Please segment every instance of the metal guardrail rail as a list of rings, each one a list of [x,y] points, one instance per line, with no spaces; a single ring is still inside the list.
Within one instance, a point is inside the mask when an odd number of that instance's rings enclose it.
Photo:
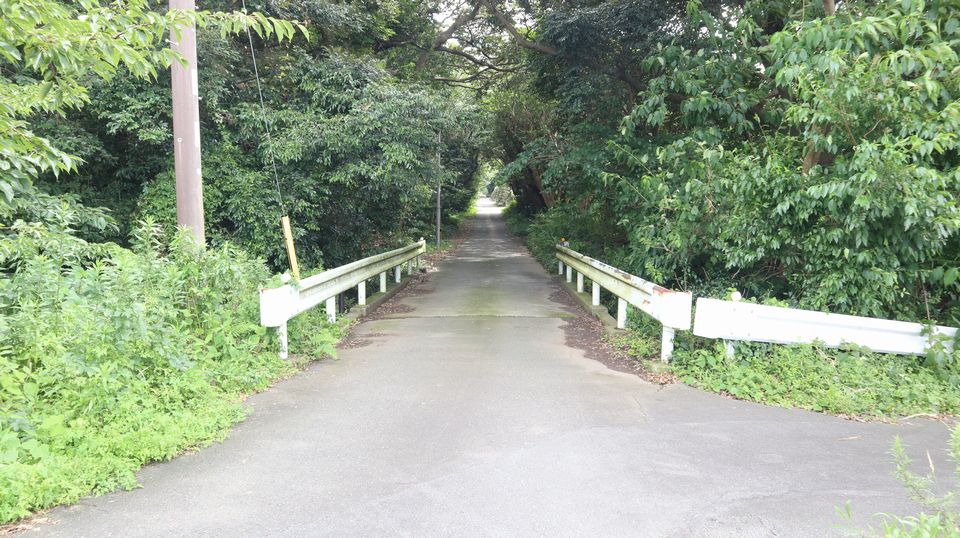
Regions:
[[[727,354],[733,354],[732,341],[749,341],[782,344],[817,343],[829,347],[839,347],[847,343],[864,347],[876,352],[898,354],[925,354],[934,339],[940,339],[948,349],[952,349],[960,329],[944,326],[926,328],[923,324],[765,305],[701,297],[697,299],[693,334],[700,337],[727,341]],[[558,271],[571,284],[575,271],[577,292],[584,293],[584,277],[592,281],[592,305],[599,306],[601,286],[618,297],[617,328],[624,328],[626,321],[626,305],[631,304],[663,323],[661,360],[669,360],[673,350],[674,330],[689,330],[691,325],[692,297],[690,293],[669,290],[563,246],[557,244]]]
[[[947,338],[947,347],[951,346],[957,332],[957,328],[942,326],[932,327],[932,335],[926,333],[922,324],[916,323],[805,310],[743,302],[703,298],[697,298],[693,333],[698,336],[715,339],[762,342],[782,344],[811,343],[817,342],[828,347],[839,347],[846,343],[865,347],[876,352],[898,354],[924,354],[929,346],[930,336],[939,335]],[[727,354],[732,354],[732,346],[728,346]]]
[[[353,287],[357,288],[359,306],[366,305],[366,282],[379,274],[380,292],[387,292],[387,274],[392,268],[396,284],[401,281],[402,266],[406,263],[408,275],[420,267],[420,257],[426,250],[426,242],[422,237],[418,242],[387,252],[365,258],[313,275],[298,282],[287,283],[277,288],[260,288],[260,303],[261,325],[277,329],[281,347],[280,356],[285,359],[288,355],[287,322],[297,315],[325,302],[327,315],[332,323],[336,318],[336,295]]]
[[[592,282],[592,306],[599,306],[601,287],[611,292],[618,298],[617,319],[617,327],[622,329],[626,326],[627,304],[634,306],[660,322],[663,326],[661,345],[661,360],[669,361],[673,351],[673,339],[676,330],[689,330],[691,325],[692,295],[688,292],[673,291],[623,271],[590,257],[558,244],[555,249],[558,260],[558,274],[566,273],[566,281],[570,283],[576,270],[577,292],[584,293],[584,276]]]

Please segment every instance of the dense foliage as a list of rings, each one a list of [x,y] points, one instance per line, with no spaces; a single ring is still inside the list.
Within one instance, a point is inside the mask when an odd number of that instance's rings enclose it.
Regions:
[[[545,95],[553,125],[527,121],[499,100],[494,107],[498,120],[510,127],[497,131],[506,157],[520,144],[522,150],[504,171],[528,212],[547,211],[530,230],[578,240],[586,251],[659,282],[710,296],[733,286],[750,296],[779,298],[801,306],[840,312],[952,323],[958,315],[958,191],[960,172],[957,152],[960,30],[957,2],[843,3],[836,15],[826,15],[821,5],[759,2],[701,7],[694,3],[682,18],[660,18],[669,35],[652,33],[644,50],[632,63],[637,99],[616,99],[617,91],[569,104],[584,92],[599,92],[595,84],[551,84],[549,92],[529,83],[530,95]],[[540,35],[571,39],[553,14],[540,20]],[[617,115],[614,105],[584,111],[612,100],[629,112]],[[589,13],[612,26],[620,19],[601,17],[598,7]],[[538,199],[523,195],[525,190],[539,192]],[[545,67],[540,76],[560,76]],[[619,118],[616,133],[611,127],[611,117]],[[569,220],[576,211],[587,216]]]
[[[146,462],[171,458],[183,450],[222,437],[230,426],[243,417],[241,394],[263,388],[293,367],[277,357],[275,340],[258,323],[258,300],[252,291],[269,276],[265,266],[231,245],[203,251],[184,233],[168,245],[161,242],[158,226],[146,224],[136,232],[132,251],[113,246],[92,265],[63,270],[66,259],[41,256],[30,258],[13,277],[0,280],[0,302],[6,306],[0,317],[0,523],[54,504],[72,501],[89,493],[136,486],[133,472]],[[290,330],[294,336],[310,334],[312,340],[294,342],[293,350],[315,356],[331,351],[336,331],[327,328],[320,317],[296,321],[311,324],[310,330]]]
[[[441,179],[447,216],[466,209],[476,190],[481,117],[479,109],[458,90],[438,88],[399,79],[389,68],[392,55],[372,56],[370,47],[381,46],[417,18],[393,5],[357,2],[339,5],[291,3],[257,6],[272,15],[310,20],[309,34],[284,43],[253,37],[260,81],[256,77],[247,36],[229,37],[212,28],[199,31],[199,53],[203,165],[207,227],[213,243],[229,240],[281,269],[286,263],[278,220],[286,212],[292,219],[302,265],[309,267],[332,266],[430,234],[436,181]],[[90,105],[66,117],[38,116],[35,129],[88,163],[67,177],[44,176],[42,184],[47,191],[76,194],[85,205],[109,208],[119,226],[101,237],[122,243],[136,220],[149,216],[168,226],[175,221],[169,82],[167,78],[141,80],[122,75],[89,85]],[[262,89],[266,114],[258,106]]]
[[[831,350],[812,346],[744,345],[738,346],[734,357],[727,357],[722,343],[712,347],[678,352],[671,364],[672,370],[684,381],[696,386],[740,398],[778,406],[795,407],[848,416],[866,417],[905,416],[927,413],[960,414],[960,390],[955,381],[909,356],[884,356],[857,350]],[[958,375],[953,366],[948,374]]]
[[[41,125],[44,118],[55,119],[92,101],[89,83],[109,79],[120,73],[130,80],[153,79],[163,67],[182,59],[164,46],[168,34],[177,33],[184,24],[193,23],[228,36],[250,28],[260,35],[290,40],[296,31],[293,24],[258,14],[207,12],[188,13],[173,11],[164,14],[153,11],[149,3],[138,0],[119,5],[87,1],[72,6],[46,0],[8,0],[0,4],[0,133],[0,269],[8,268],[22,259],[14,244],[20,234],[27,233],[41,239],[46,235],[57,237],[62,230],[46,230],[49,221],[63,221],[61,213],[69,208],[75,212],[75,196],[64,196],[59,203],[36,188],[34,181],[43,173],[56,177],[76,170],[82,159],[69,151],[86,145],[86,140],[71,138],[62,143],[42,136]],[[107,228],[107,218],[91,219],[101,231]],[[62,210],[51,212],[58,205]]]

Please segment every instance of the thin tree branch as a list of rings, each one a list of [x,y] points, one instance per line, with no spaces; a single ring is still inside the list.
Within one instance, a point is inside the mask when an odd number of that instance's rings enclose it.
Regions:
[[[445,82],[451,82],[462,83],[474,81],[482,77],[486,73],[490,71],[490,68],[484,68],[469,76],[462,78],[436,77],[433,78],[434,81]]]
[[[475,56],[460,49],[455,49],[444,46],[436,47],[436,50],[462,57],[477,65],[483,66],[501,72],[515,72],[516,68],[511,68],[505,67]]]
[[[452,82],[444,82],[444,84],[446,84],[450,86],[463,88],[472,90],[479,91],[481,88],[467,84]]]
[[[516,43],[521,47],[551,55],[556,55],[558,52],[556,48],[550,45],[531,41],[519,32],[512,20],[498,10],[494,4],[488,0],[479,0],[479,5],[483,5],[500,23],[504,28],[513,38]]]
[[[468,12],[461,13],[450,25],[448,28],[438,34],[432,43],[429,49],[423,51],[416,62],[415,70],[420,71],[425,67],[432,51],[437,49],[445,44],[459,28],[476,18],[479,12],[480,6],[478,3]]]

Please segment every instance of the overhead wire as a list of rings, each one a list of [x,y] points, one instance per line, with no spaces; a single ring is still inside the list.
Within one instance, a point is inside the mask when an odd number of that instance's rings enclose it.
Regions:
[[[268,154],[272,167],[277,194],[277,198],[281,212],[281,226],[291,270],[295,279],[300,281],[300,272],[296,254],[291,223],[284,203],[277,164],[273,152],[273,144],[269,121],[267,115],[257,60],[251,31],[248,24],[246,30],[254,71],[263,122],[268,146]],[[245,0],[241,0],[242,8],[245,14],[247,10]]]
[[[259,100],[264,127],[268,145],[268,153],[272,167],[277,194],[278,202],[280,206],[282,215],[286,215],[286,210],[281,189],[277,164],[273,152],[273,144],[269,121],[267,117],[260,76],[252,36],[249,25],[247,25],[246,29],[254,71]],[[241,0],[242,8],[245,14],[247,12],[245,0]]]

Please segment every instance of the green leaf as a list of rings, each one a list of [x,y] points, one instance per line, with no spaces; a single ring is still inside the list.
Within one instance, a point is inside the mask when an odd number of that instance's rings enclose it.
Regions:
[[[958,267],[952,267],[944,273],[943,281],[945,286],[949,286],[957,281],[958,273],[960,270]]]

